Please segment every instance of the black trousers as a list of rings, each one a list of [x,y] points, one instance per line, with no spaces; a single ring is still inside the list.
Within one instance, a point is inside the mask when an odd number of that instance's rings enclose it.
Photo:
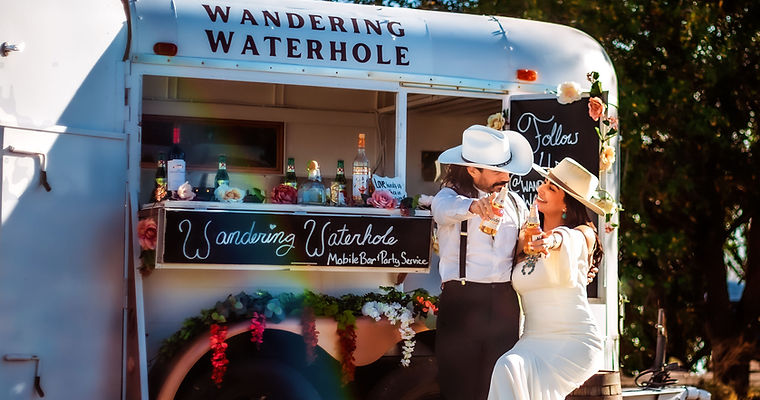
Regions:
[[[443,398],[447,400],[478,400],[487,398],[492,371],[497,359],[514,346],[518,339],[519,329],[519,307],[517,295],[510,283],[497,283],[491,284],[468,282],[464,286],[458,281],[449,281],[444,284],[439,300],[439,310],[437,320],[435,351],[439,369],[438,381]]]

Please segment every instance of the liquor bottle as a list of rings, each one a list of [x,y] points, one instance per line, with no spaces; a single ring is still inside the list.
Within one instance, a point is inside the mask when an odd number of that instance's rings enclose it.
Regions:
[[[288,158],[286,173],[284,183],[286,185],[292,186],[292,187],[297,189],[297,180],[295,170],[295,165],[294,158]]]
[[[500,191],[491,202],[492,211],[496,215],[492,218],[482,220],[479,229],[484,233],[495,236],[502,221],[503,211],[508,195],[508,188],[505,184]]]
[[[308,177],[308,181],[301,185],[297,193],[298,204],[325,205],[327,201],[327,195],[324,186],[321,181],[321,173],[317,161],[310,160],[307,167]]]
[[[527,243],[537,240],[542,238],[542,231],[540,225],[540,221],[538,213],[537,203],[533,202],[531,206],[529,215],[526,224],[524,231],[525,233],[525,245],[523,250],[526,255],[536,255],[540,253],[540,251],[533,250],[532,252]]]
[[[365,141],[366,134],[362,133],[359,133],[358,138],[358,151],[352,166],[352,196],[354,204],[359,205],[365,204],[362,195],[369,195],[370,168],[369,161],[366,154]]]
[[[155,175],[155,183],[153,192],[151,196],[151,201],[155,202],[159,202],[166,199],[168,195],[167,188],[167,177],[166,156],[166,152],[160,152],[158,158],[157,167]]]
[[[337,170],[335,178],[331,184],[330,189],[330,201],[332,205],[339,206],[347,206],[346,197],[347,197],[346,190],[347,182],[345,177],[344,166],[344,160],[337,160]]]
[[[226,155],[219,155],[218,160],[218,169],[215,178],[215,189],[222,185],[229,185],[229,180],[230,182],[229,176],[227,170]]]
[[[172,197],[176,197],[176,192],[180,186],[186,181],[186,169],[185,154],[180,145],[180,131],[179,127],[173,127],[173,144],[170,151],[167,166],[167,188],[170,193],[172,193]]]

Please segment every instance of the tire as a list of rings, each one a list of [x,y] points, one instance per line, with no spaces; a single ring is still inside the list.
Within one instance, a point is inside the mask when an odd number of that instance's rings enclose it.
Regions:
[[[437,381],[437,374],[438,370],[436,361],[434,357],[413,357],[410,367],[400,367],[396,368],[382,378],[371,390],[368,394],[367,400],[436,400],[441,399],[440,390]]]

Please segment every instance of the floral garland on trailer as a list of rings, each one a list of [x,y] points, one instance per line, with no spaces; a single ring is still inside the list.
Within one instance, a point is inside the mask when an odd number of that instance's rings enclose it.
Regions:
[[[616,160],[615,147],[609,143],[619,133],[619,123],[617,117],[609,115],[610,106],[617,107],[612,104],[608,104],[604,99],[602,87],[598,71],[587,72],[586,77],[591,86],[588,92],[589,96],[588,113],[590,118],[601,123],[595,129],[600,141],[599,166],[600,173],[609,173]],[[611,222],[612,215],[623,209],[610,193],[602,189],[597,197],[592,199],[605,213],[605,229],[608,233],[614,230],[618,225]],[[564,82],[557,87],[557,101],[561,104],[569,104],[582,98],[581,86],[575,82]]]
[[[265,315],[254,312],[250,322],[249,330],[251,331],[251,342],[256,343],[258,349],[260,349],[260,346],[263,342],[263,335],[266,328],[266,319]]]
[[[400,364],[405,367],[410,366],[410,359],[416,343],[414,339],[415,335],[415,331],[409,326],[415,321],[410,310],[395,302],[390,304],[379,302],[372,301],[365,303],[362,309],[362,314],[370,317],[379,322],[384,315],[393,326],[400,322],[399,330],[402,340],[404,340],[403,351],[403,356]]]
[[[431,296],[423,288],[408,292],[401,292],[392,287],[381,287],[379,292],[368,293],[362,296],[349,294],[338,298],[308,291],[300,295],[285,293],[275,296],[261,290],[251,294],[242,292],[237,295],[230,295],[223,301],[217,302],[213,308],[202,310],[199,316],[186,319],[181,329],[163,341],[157,357],[157,364],[167,362],[189,341],[206,332],[210,332],[212,379],[217,386],[221,385],[229,363],[226,354],[227,324],[246,320],[250,320],[251,341],[259,345],[263,345],[263,335],[267,322],[277,323],[288,317],[299,317],[302,325],[302,334],[306,347],[306,357],[309,364],[316,359],[315,349],[318,343],[319,334],[315,326],[315,317],[320,316],[332,317],[337,321],[341,358],[342,381],[347,383],[353,380],[355,367],[353,354],[356,348],[356,316],[366,315],[378,320],[384,316],[394,325],[398,324],[403,344],[402,366],[409,366],[415,343],[415,332],[410,325],[419,319],[431,328],[435,326],[437,296]]]
[[[225,341],[228,329],[226,326],[221,326],[217,324],[212,324],[210,328],[210,345],[212,352],[211,362],[213,369],[211,378],[218,387],[220,387],[229,362],[226,356],[226,350],[228,345]]]

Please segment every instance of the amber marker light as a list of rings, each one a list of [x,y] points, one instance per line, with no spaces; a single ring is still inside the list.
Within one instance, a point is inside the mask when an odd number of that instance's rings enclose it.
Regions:
[[[537,80],[537,71],[528,69],[518,69],[517,72],[517,79],[520,80],[526,81],[530,81],[532,82]]]
[[[176,56],[178,49],[176,45],[172,43],[164,42],[158,42],[154,44],[153,50],[155,54],[165,56]]]

